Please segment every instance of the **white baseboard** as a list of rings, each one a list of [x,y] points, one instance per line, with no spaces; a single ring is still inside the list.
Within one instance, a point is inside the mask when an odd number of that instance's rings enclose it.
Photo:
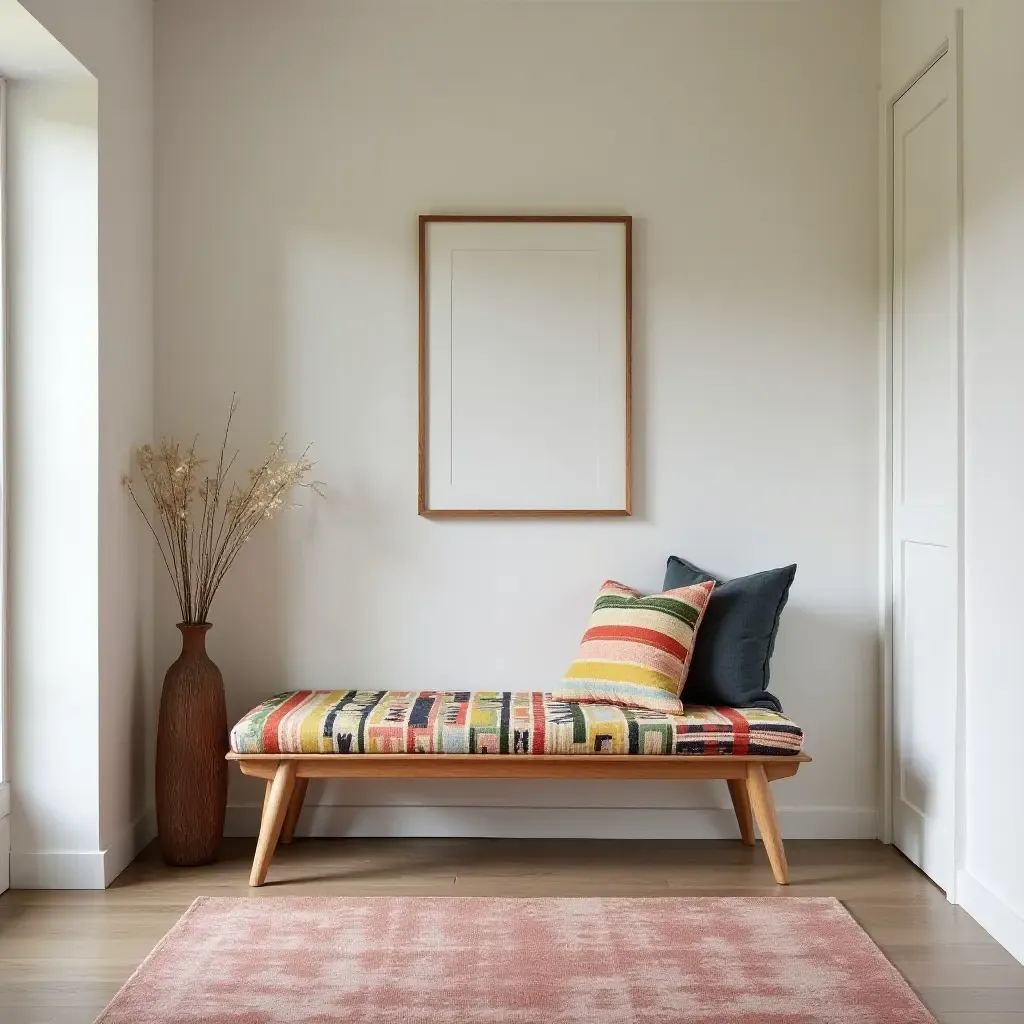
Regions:
[[[0,783],[0,893],[6,891],[10,884],[10,849],[11,845],[10,824],[10,783]]]
[[[155,814],[150,808],[124,828],[112,844],[104,850],[60,851],[12,851],[10,861],[10,883],[16,889],[105,889],[113,880],[155,836]]]
[[[959,905],[1017,960],[1024,964],[1024,917],[1006,904],[965,870],[961,869],[957,876],[957,892]]]
[[[0,817],[0,894],[10,887],[10,815]]]
[[[738,831],[733,810],[721,808],[518,807],[401,805],[381,806],[325,805],[306,805],[295,833],[301,837],[430,837],[632,839],[707,839],[738,838]],[[780,808],[778,814],[785,839],[874,839],[877,835],[877,812],[872,808]],[[239,837],[257,836],[262,806],[253,804],[228,806],[225,835]]]
[[[30,852],[12,851],[10,859],[10,876],[11,886],[16,889],[102,889],[106,888],[103,864],[103,851],[62,851]]]

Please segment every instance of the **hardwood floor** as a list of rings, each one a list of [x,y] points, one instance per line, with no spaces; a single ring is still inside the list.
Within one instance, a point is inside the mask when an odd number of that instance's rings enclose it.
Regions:
[[[89,1024],[144,957],[199,894],[264,898],[296,894],[375,895],[638,895],[837,896],[907,978],[941,1024],[1024,1024],[1024,968],[893,849],[871,842],[793,841],[786,843],[792,882],[788,888],[774,885],[762,846],[751,849],[738,842],[422,840],[300,840],[276,852],[266,887],[254,891],[246,885],[256,840],[226,840],[221,863],[198,869],[167,869],[151,847],[104,892],[13,891],[0,896],[0,1023],[5,1024]]]

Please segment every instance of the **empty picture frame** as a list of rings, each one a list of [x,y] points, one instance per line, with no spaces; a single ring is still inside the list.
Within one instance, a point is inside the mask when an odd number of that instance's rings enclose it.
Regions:
[[[419,513],[424,516],[631,515],[631,300],[632,222],[629,216],[425,216],[419,222]]]

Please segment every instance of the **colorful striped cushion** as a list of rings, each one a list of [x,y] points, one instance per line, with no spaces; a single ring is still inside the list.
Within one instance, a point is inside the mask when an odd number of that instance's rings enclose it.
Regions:
[[[647,596],[614,581],[607,581],[600,590],[576,659],[553,694],[556,700],[603,703],[675,713],[681,709],[680,698],[691,658],[694,640],[715,583],[711,581]]]
[[[754,708],[741,709],[689,706],[675,714],[597,704],[558,702],[549,693],[525,692],[305,690],[278,694],[247,713],[230,732],[230,746],[235,753],[256,755],[295,754],[654,755],[787,755],[801,753],[803,734],[798,726],[774,711]]]

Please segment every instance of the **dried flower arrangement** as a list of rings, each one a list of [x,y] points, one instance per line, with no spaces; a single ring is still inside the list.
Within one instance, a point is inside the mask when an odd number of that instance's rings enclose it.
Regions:
[[[187,448],[172,440],[163,440],[157,448],[147,444],[138,449],[134,457],[151,500],[159,530],[138,499],[131,477],[123,479],[128,491],[151,531],[175,589],[183,624],[207,624],[210,607],[222,581],[256,526],[282,510],[297,507],[285,501],[292,487],[308,487],[323,496],[323,484],[309,478],[314,464],[306,457],[308,446],[296,460],[285,458],[285,436],[273,444],[262,464],[248,472],[248,484],[227,481],[239,453],[227,457],[230,428],[238,404],[233,396],[214,474],[201,476],[200,470],[207,462],[196,454],[197,439]]]

